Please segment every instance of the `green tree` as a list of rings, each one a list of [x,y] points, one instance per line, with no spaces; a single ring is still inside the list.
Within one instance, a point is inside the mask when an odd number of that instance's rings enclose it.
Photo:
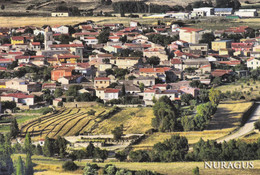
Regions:
[[[259,120],[255,122],[254,125],[255,129],[258,129],[260,132],[260,120]]]
[[[103,30],[99,35],[98,38],[97,36],[98,42],[99,44],[103,43],[107,43],[107,42],[109,38],[110,33],[110,29],[108,28],[104,29]]]
[[[112,133],[115,140],[120,140],[123,135],[123,125],[122,124],[118,127],[114,128],[114,130],[112,130]]]
[[[198,96],[202,103],[208,102],[209,100],[209,94],[208,90],[204,89],[201,89],[199,92],[199,96]]]
[[[31,140],[30,133],[27,133],[25,138],[24,147],[25,152],[30,154],[31,156],[32,154],[32,145]]]
[[[220,101],[221,95],[221,91],[217,90],[213,88],[211,88],[209,92],[209,99],[213,105],[214,106],[218,105]]]
[[[0,133],[0,174],[7,175],[9,175],[13,173],[14,171],[13,162],[11,157],[12,151],[12,150],[11,144],[10,137],[8,134],[4,136],[4,135]]]
[[[213,85],[220,85],[222,82],[220,77],[215,77],[212,82]]]
[[[126,160],[127,158],[127,153],[124,151],[118,151],[117,153],[116,151],[115,158],[121,162],[122,161]]]
[[[94,156],[95,147],[94,146],[92,142],[90,142],[86,149],[86,153],[88,158],[93,158]]]
[[[25,168],[25,175],[33,175],[34,174],[33,165],[31,158],[31,154],[27,153],[26,157]]]
[[[82,89],[82,86],[80,85],[72,85],[72,87],[71,85],[66,93],[66,96],[71,96],[76,97],[78,94],[78,90]]]
[[[54,146],[50,138],[46,137],[45,140],[43,148],[43,152],[44,156],[50,157],[54,155]]]
[[[10,134],[11,138],[16,138],[17,137],[19,133],[19,129],[18,124],[16,119],[13,119],[10,126]]]
[[[24,165],[21,157],[20,155],[18,158],[16,169],[16,175],[25,175],[24,169]]]
[[[153,146],[153,151],[157,154],[159,155],[161,161],[171,162],[174,161],[182,161],[184,160],[187,153],[188,153],[189,147],[187,138],[182,136],[177,135],[173,135],[170,139],[165,140],[164,142],[160,142],[158,143]]]
[[[198,80],[191,80],[193,81],[189,83],[190,86],[194,88],[198,88],[200,86],[201,82]]]
[[[196,167],[192,170],[193,174],[194,175],[199,175],[199,167]]]
[[[88,163],[87,163],[83,170],[83,175],[97,175],[98,174],[97,167],[92,164]]]
[[[181,101],[185,103],[187,105],[191,104],[190,103],[190,100],[194,99],[192,98],[194,97],[190,94],[186,93],[184,94],[182,94],[181,97]]]
[[[140,91],[143,92],[145,87],[143,83],[140,83],[139,86]]]
[[[153,66],[155,66],[159,65],[160,62],[160,58],[156,56],[151,56],[153,57],[147,58],[147,63]]]
[[[125,86],[124,83],[121,89],[121,95],[123,96],[127,95],[126,94]]]
[[[171,132],[176,130],[177,126],[177,122],[178,112],[171,100],[166,96],[161,96],[163,97],[159,98],[153,107],[153,111],[155,116],[156,117],[152,119],[152,126],[157,129],[161,132]]]
[[[74,171],[78,169],[78,166],[72,161],[66,161],[62,166],[62,168],[66,171]]]
[[[210,49],[211,47],[211,42],[215,40],[216,39],[214,34],[212,33],[205,33],[202,35],[202,39],[198,42],[201,43],[207,43],[209,47]]]
[[[59,155],[60,157],[64,158],[66,154],[67,143],[66,139],[65,139],[60,136],[58,136],[58,137],[55,141],[56,149],[57,149],[56,151]]]
[[[94,156],[95,158],[99,158],[102,159],[103,163],[106,158],[107,160],[108,154],[107,150],[103,149],[105,150],[101,150],[100,148],[96,147],[94,151]]]
[[[61,88],[56,88],[58,89],[55,89],[54,93],[54,97],[57,98],[63,95],[63,92]]]

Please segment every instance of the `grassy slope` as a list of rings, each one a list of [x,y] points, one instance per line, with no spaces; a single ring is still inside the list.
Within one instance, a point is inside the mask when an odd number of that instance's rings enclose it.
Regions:
[[[73,135],[79,131],[83,126],[84,128],[79,132],[82,133],[85,131],[90,133],[92,126],[96,126],[92,133],[97,134],[111,134],[111,132],[115,126],[119,126],[120,124],[124,124],[124,134],[137,133],[144,133],[151,128],[151,121],[153,117],[153,113],[152,108],[125,108],[120,111],[114,115],[110,116],[110,118],[105,120],[101,120],[98,115],[102,112],[102,116],[113,108],[107,108],[100,106],[93,106],[95,107],[83,108],[75,108],[67,109],[62,113],[49,118],[43,118],[39,124],[38,119],[27,131],[34,131],[34,133],[40,133],[43,129],[42,135],[37,136],[42,138],[49,133],[48,137],[51,137],[60,135],[62,136],[66,134],[68,136]],[[89,116],[86,112],[92,109],[96,112],[95,116]],[[23,133],[27,130],[28,126],[24,126]]]
[[[148,130],[152,128],[151,125],[151,121],[154,116],[153,113],[152,108],[124,108],[118,113],[109,119],[104,121],[100,123],[98,128],[93,131],[93,133],[98,134],[110,134],[112,130],[113,130],[115,126],[120,126],[122,123],[124,126],[125,134],[136,133],[144,133]]]
[[[152,147],[155,143],[164,141],[165,139],[169,139],[172,135],[177,134],[187,137],[189,144],[193,144],[199,141],[200,138],[203,138],[204,140],[211,139],[216,139],[224,136],[228,134],[237,127],[238,127],[240,123],[239,122],[242,115],[252,104],[251,102],[246,102],[240,101],[236,102],[234,101],[232,102],[223,102],[219,104],[218,109],[216,113],[210,123],[208,130],[200,131],[183,132],[161,133],[155,133],[151,135],[147,138],[143,140],[140,144],[136,145],[133,145],[134,149],[148,149]]]

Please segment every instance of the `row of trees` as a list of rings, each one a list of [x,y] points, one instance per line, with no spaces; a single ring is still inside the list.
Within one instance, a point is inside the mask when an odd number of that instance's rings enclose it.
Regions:
[[[44,67],[30,66],[25,66],[27,67],[22,67],[20,68],[16,71],[11,71],[13,72],[7,71],[9,72],[4,71],[0,72],[0,78],[3,79],[9,79],[17,77],[20,78],[24,76],[28,73],[32,73],[33,74],[31,78],[32,78],[33,81],[47,81],[51,79],[51,70],[54,68],[43,66]],[[15,61],[10,65],[9,64],[8,69],[12,70],[14,68],[18,65],[16,61]]]
[[[177,135],[175,135],[168,139],[163,142],[160,142],[154,145],[152,150],[150,151],[145,151],[141,150],[135,151],[131,151],[129,155],[130,159],[135,162],[150,162],[148,161],[155,162],[168,162],[179,161],[183,161],[185,160],[185,156],[188,152],[189,148],[187,139],[188,138]]]
[[[178,135],[175,135],[168,139],[163,142],[160,142],[154,145],[152,150],[149,151],[145,150],[131,151],[129,154],[131,161],[138,162],[163,162],[186,161],[224,161],[247,160],[256,160],[260,158],[260,138],[257,142],[251,143],[247,143],[240,140],[236,141],[237,140],[231,140],[227,142],[219,143],[213,140],[209,140],[205,141],[201,138],[193,147],[193,152],[188,152],[189,148],[187,139],[186,137],[182,137]]]
[[[205,0],[207,1],[196,1],[192,3],[190,3],[184,8],[187,10],[192,10],[194,8],[207,7],[224,8],[228,8],[239,9],[241,6],[240,2],[238,1],[240,0],[213,0],[215,1],[209,0]]]
[[[259,138],[257,142],[251,143],[247,143],[240,140],[236,141],[237,140],[231,140],[227,142],[219,143],[215,141],[211,140],[204,141],[203,139],[200,139],[200,141],[196,143],[193,147],[193,151],[186,156],[187,161],[188,160],[197,161],[204,161],[219,160],[223,161],[244,160],[252,160],[259,159],[260,157],[260,140]]]
[[[114,12],[117,12],[121,14],[121,16],[124,16],[125,13],[149,13],[147,12],[154,13],[165,13],[165,12],[173,10],[174,9],[167,5],[162,5],[152,4],[148,5],[143,1],[122,1],[120,2],[116,2],[112,4],[112,5]]]
[[[24,148],[26,155],[26,159],[25,164],[23,161],[20,155],[18,158],[18,159],[15,170],[11,156],[11,153],[12,155],[14,149],[11,146],[11,137],[9,133],[5,135],[1,134],[0,135],[0,174],[3,175],[9,175],[13,173],[15,173],[18,175],[33,175],[34,171],[33,168],[33,164],[31,158],[32,153],[31,152],[31,140],[29,135],[27,133],[25,140]]]
[[[148,36],[148,40],[154,43],[159,44],[166,47],[167,45],[173,43],[171,42],[175,41],[179,39],[178,37],[180,36],[176,35],[174,37],[166,36],[167,35],[153,34],[155,35],[150,35]]]
[[[95,147],[91,141],[88,146],[87,145],[86,149],[78,150],[73,150],[69,155],[69,156],[72,160],[91,159],[101,159],[103,162],[106,158],[107,160],[108,155],[108,151],[104,149],[105,150],[100,149],[99,147]]]
[[[114,165],[110,164],[105,165],[105,167],[103,168],[98,167],[98,165],[96,164],[91,164],[87,163],[83,171],[84,171],[83,175],[97,174],[112,175],[134,175],[159,175],[159,173],[154,172],[146,170],[140,170],[136,171],[124,169],[122,168],[118,168]]]

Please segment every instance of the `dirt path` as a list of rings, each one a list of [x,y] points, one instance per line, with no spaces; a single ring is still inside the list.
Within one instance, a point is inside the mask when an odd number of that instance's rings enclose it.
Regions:
[[[254,123],[258,120],[260,119],[260,102],[256,102],[259,104],[258,106],[250,118],[243,127],[242,126],[239,130],[232,134],[218,140],[216,141],[221,142],[228,141],[234,139],[236,139],[249,133],[254,130]]]

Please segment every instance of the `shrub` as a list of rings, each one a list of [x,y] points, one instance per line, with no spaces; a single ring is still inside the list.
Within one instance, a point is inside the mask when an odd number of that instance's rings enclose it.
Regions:
[[[260,120],[258,120],[258,121],[254,123],[254,126],[256,130],[257,128],[260,132]]]
[[[74,171],[78,169],[78,166],[72,161],[66,161],[62,166],[62,168],[66,171]]]
[[[43,115],[44,115],[48,113],[53,111],[53,109],[51,108],[47,108],[43,109],[43,113],[42,111]]]
[[[193,174],[194,175],[199,175],[199,167],[196,167],[192,170]]]

